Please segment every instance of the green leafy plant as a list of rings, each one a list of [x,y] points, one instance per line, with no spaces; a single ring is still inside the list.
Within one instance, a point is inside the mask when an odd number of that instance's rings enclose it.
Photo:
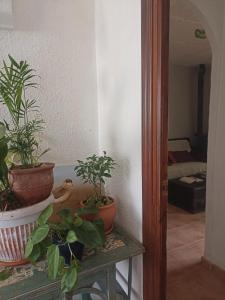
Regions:
[[[8,154],[8,147],[7,140],[5,136],[6,129],[3,123],[0,123],[0,186],[3,191],[9,187],[8,174],[8,168],[6,162],[6,158]]]
[[[84,183],[88,183],[94,185],[94,195],[88,198],[85,202],[86,205],[90,207],[99,207],[107,205],[112,202],[111,198],[105,195],[104,191],[104,187],[107,179],[112,177],[111,173],[114,168],[116,164],[114,160],[109,156],[107,156],[107,152],[103,151],[103,155],[99,155],[101,156],[95,154],[91,156],[87,157],[85,161],[77,160],[78,164],[74,169],[77,176],[81,178]],[[85,212],[88,213],[88,211]]]
[[[6,160],[8,153],[8,141],[5,135],[6,133],[6,129],[4,124],[0,122],[0,211],[4,211],[11,207],[15,206],[16,201],[11,190],[8,178],[8,167],[6,161]]]
[[[40,258],[47,258],[48,266],[48,275],[51,280],[61,279],[61,290],[64,292],[68,292],[74,288],[76,284],[79,265],[77,258],[73,253],[70,246],[74,242],[78,241],[89,248],[95,248],[103,246],[105,239],[103,222],[100,219],[92,222],[84,220],[77,214],[73,215],[69,209],[64,209],[59,212],[62,221],[58,224],[50,222],[49,219],[53,212],[53,206],[49,205],[40,215],[37,221],[37,226],[32,233],[27,243],[25,251],[25,255],[30,261],[34,263]],[[71,261],[70,266],[65,266],[65,262],[64,257],[60,255],[59,245],[54,240],[60,241],[60,244],[66,245],[70,249]]]
[[[37,84],[34,80],[37,76],[34,71],[26,61],[17,62],[13,57],[9,55],[9,61],[8,65],[3,59],[3,67],[0,71],[0,100],[7,108],[11,120],[10,124],[4,120],[9,142],[10,151],[19,155],[21,161],[21,165],[26,168],[28,167],[32,167],[38,164],[39,159],[48,149],[41,153],[39,149],[39,137],[44,128],[44,121],[40,118],[40,114],[36,99],[30,98],[31,90],[37,88]]]

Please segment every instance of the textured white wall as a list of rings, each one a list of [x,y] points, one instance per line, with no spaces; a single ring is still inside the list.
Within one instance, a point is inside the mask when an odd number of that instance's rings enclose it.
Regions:
[[[14,27],[12,31],[6,30],[0,30],[0,61],[10,53],[18,59],[26,59],[37,71],[41,77],[40,82],[41,86],[37,94],[40,99],[40,105],[46,124],[43,147],[49,147],[53,150],[46,155],[45,159],[66,166],[57,168],[54,174],[58,184],[68,174],[73,175],[71,165],[76,159],[84,157],[91,152],[106,150],[117,160],[118,166],[111,184],[107,187],[118,202],[118,220],[129,232],[140,240],[142,236],[141,164],[141,11],[140,0],[127,0],[123,1],[107,0],[67,0],[65,5],[65,0],[14,0],[13,5],[13,15]],[[134,263],[134,293],[139,300],[142,296],[142,260],[139,256]],[[127,264],[117,266],[125,277]],[[96,58],[98,72],[96,74]],[[1,111],[0,117],[4,116]]]
[[[65,6],[65,1],[61,0],[21,0],[13,2],[13,12],[14,26],[13,30],[0,30],[0,62],[10,54],[19,59],[26,59],[40,76],[40,89],[36,94],[40,100],[40,105],[43,117],[46,121],[46,130],[44,136],[43,148],[50,147],[51,151],[42,159],[56,162],[58,164],[73,164],[76,160],[98,150],[98,122],[95,47],[94,16],[94,0],[67,0]]]
[[[101,150],[106,150],[116,159],[119,164],[108,189],[118,202],[118,212],[117,221],[125,227],[132,235],[141,241],[142,235],[142,196],[141,192],[142,188],[141,177],[141,0],[125,0],[121,1],[117,0],[96,0],[96,34],[98,85],[99,111],[99,137]],[[133,286],[135,292],[132,299],[141,299],[142,291],[142,259],[140,257],[135,260]],[[125,276],[127,268],[126,264],[118,266],[121,273]]]

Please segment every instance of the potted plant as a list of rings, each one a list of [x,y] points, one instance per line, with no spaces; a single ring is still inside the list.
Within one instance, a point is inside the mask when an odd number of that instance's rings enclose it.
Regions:
[[[79,260],[81,260],[84,246],[92,249],[103,246],[105,239],[102,219],[91,222],[84,220],[77,214],[73,215],[70,209],[64,209],[59,212],[61,219],[60,223],[51,223],[49,220],[53,212],[53,208],[50,204],[40,215],[37,221],[37,226],[34,230],[29,238],[26,248],[25,255],[30,261],[34,263],[41,258],[47,258],[48,277],[53,280],[61,279],[61,289],[63,293],[68,292],[74,288],[76,284],[79,265]]]
[[[7,138],[5,135],[6,130],[4,124],[0,123],[0,265],[11,266],[23,264],[26,262],[24,254],[27,241],[27,237],[34,228],[37,220],[40,214],[53,200],[49,198],[37,204],[27,207],[23,207],[22,205],[15,196],[11,188],[8,178],[8,171],[9,173],[7,162],[8,149]]]
[[[26,61],[17,62],[13,57],[9,55],[9,63],[3,62],[3,67],[0,71],[0,101],[7,109],[10,118],[10,122],[4,121],[6,132],[6,136],[10,153],[15,155],[19,160],[19,164],[12,164],[9,174],[9,179],[12,191],[18,200],[25,206],[34,204],[46,199],[50,195],[53,185],[53,173],[54,163],[40,163],[41,156],[49,150],[40,151],[40,135],[44,128],[44,122],[40,116],[39,108],[36,99],[31,97],[31,93],[32,89],[37,88],[37,84],[34,80],[37,76],[33,70]]]
[[[107,179],[111,178],[111,173],[114,168],[116,164],[114,160],[108,156],[104,150],[103,155],[97,155],[95,154],[86,158],[84,161],[78,160],[78,164],[75,167],[75,171],[76,175],[82,179],[83,183],[88,183],[94,186],[94,194],[86,199],[80,203],[82,209],[85,214],[86,212],[86,218],[93,220],[99,218],[103,220],[104,224],[104,228],[106,233],[110,233],[113,228],[113,223],[115,218],[116,212],[116,205],[115,200],[111,197],[105,194],[105,184]],[[95,208],[96,208],[95,215],[91,215],[89,210]]]

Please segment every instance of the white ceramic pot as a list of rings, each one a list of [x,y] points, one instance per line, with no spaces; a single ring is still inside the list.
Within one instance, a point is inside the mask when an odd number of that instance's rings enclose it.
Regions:
[[[26,243],[28,238],[35,226],[37,220],[40,214],[48,205],[54,201],[54,197],[51,195],[50,197],[43,201],[31,206],[11,211],[0,212],[0,265],[8,264],[9,265],[18,265],[24,263],[24,256]]]

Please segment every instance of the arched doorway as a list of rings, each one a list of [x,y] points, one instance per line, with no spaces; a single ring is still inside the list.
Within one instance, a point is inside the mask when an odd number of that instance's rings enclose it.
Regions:
[[[165,240],[166,222],[165,220],[166,208],[165,202],[167,197],[166,171],[167,167],[167,151],[166,147],[167,143],[167,84],[168,42],[169,32],[168,34],[169,0],[142,0],[142,138],[142,153],[143,169],[142,173],[143,179],[143,240],[146,247],[146,252],[144,258],[144,299],[162,300],[166,299],[165,290]],[[191,0],[207,22],[203,25],[213,46],[212,78],[211,99],[209,128],[209,157],[208,168],[213,169],[214,162],[215,158],[213,152],[213,148],[216,137],[217,122],[213,122],[216,118],[218,111],[218,107],[220,92],[220,70],[221,60],[219,43],[220,30],[222,25],[221,18],[217,17],[223,10],[223,5],[218,2],[212,7],[211,1],[205,1]],[[210,179],[207,184],[207,188],[212,187]],[[210,193],[213,193],[213,189],[210,189]],[[210,177],[214,176],[212,171]],[[206,210],[211,210],[208,206]]]
[[[201,261],[201,257],[211,262],[212,252],[217,253],[217,260],[219,244],[216,248],[213,244],[214,236],[218,236],[220,229],[212,226],[215,221],[215,211],[219,211],[219,205],[214,205],[217,199],[215,178],[220,179],[217,174],[218,160],[215,153],[216,143],[218,146],[218,131],[221,130],[221,122],[219,129],[217,117],[220,113],[219,105],[221,97],[221,69],[222,61],[220,52],[222,48],[218,41],[218,34],[215,30],[213,22],[215,22],[215,14],[213,19],[210,11],[206,9],[207,5],[207,1],[204,2],[205,6],[199,1],[195,0],[185,1],[179,0],[173,2],[178,6],[179,11],[179,4],[184,10],[184,14],[179,17],[182,22],[186,18],[195,26],[195,21],[191,17],[197,18],[200,25],[200,29],[204,29],[208,38],[210,46],[212,50],[212,83],[210,95],[209,124],[208,144],[207,179],[207,183],[206,233],[205,246],[202,242],[201,250],[195,258],[196,250],[198,247],[198,241],[196,242],[194,235],[191,236],[193,232],[198,233],[197,227],[191,232],[187,225],[187,231],[181,232],[177,231],[175,234],[179,240],[179,234],[183,234],[184,240],[186,241],[189,233],[191,242],[188,249],[184,244],[180,250],[180,254],[173,252],[175,265],[177,261],[184,264],[174,271],[172,281],[168,280],[169,291],[176,286],[174,293],[168,295],[168,300],[173,299],[173,300],[180,299],[185,292],[190,291],[186,299],[208,298],[215,299],[223,299],[224,288],[219,276],[214,273],[210,273],[208,269],[205,270]],[[211,289],[209,283],[213,276],[216,283],[217,289]],[[196,57],[198,57],[198,53],[193,45],[191,45]],[[191,264],[187,264],[190,258],[192,259]],[[196,234],[196,240],[201,239]],[[184,34],[188,34],[188,32],[183,30]],[[179,30],[183,31],[180,25]],[[189,45],[186,45],[187,52]],[[217,266],[215,258],[214,254],[214,261]],[[221,259],[218,265],[221,266]],[[199,54],[204,56],[204,52]],[[217,166],[215,163],[217,160]],[[191,10],[191,15],[189,14]],[[182,236],[180,241],[182,241]]]

